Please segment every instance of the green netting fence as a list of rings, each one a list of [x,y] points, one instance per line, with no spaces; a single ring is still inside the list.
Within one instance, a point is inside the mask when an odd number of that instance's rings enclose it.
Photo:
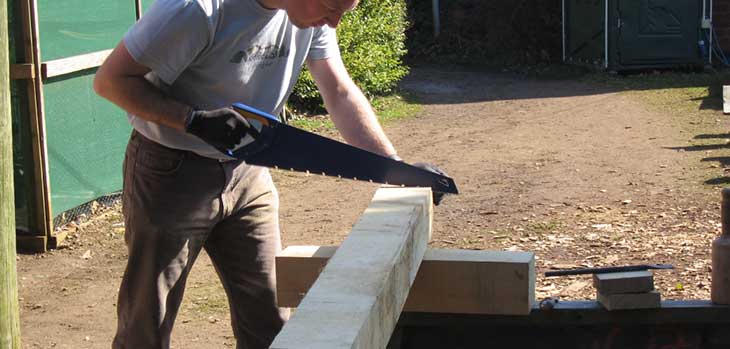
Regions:
[[[43,86],[46,141],[52,213],[55,223],[63,223],[61,218],[72,219],[84,204],[120,191],[122,183],[121,169],[126,143],[131,129],[122,110],[96,95],[91,87],[96,69],[89,69],[43,80]],[[36,0],[41,62],[71,57],[114,48],[129,27],[134,23],[136,2],[132,0],[101,0],[90,2],[86,0]],[[33,234],[39,230],[35,217],[37,186],[34,181],[34,173],[40,169],[34,168],[27,90],[28,80],[12,80],[14,156],[16,200],[16,222],[20,234]],[[11,62],[18,63],[26,62],[22,46],[20,0],[10,0]],[[142,1],[144,9],[151,4],[152,0]]]

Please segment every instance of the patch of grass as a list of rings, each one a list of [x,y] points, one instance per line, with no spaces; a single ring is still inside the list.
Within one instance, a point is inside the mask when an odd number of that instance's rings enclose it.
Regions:
[[[691,171],[684,172],[683,177],[688,179],[684,187],[698,185],[697,189],[707,186],[724,185],[730,181],[718,168],[727,165],[722,162],[729,156],[727,143],[728,135],[725,118],[723,114],[722,86],[730,81],[730,69],[699,72],[673,70],[659,70],[618,75],[605,73],[597,73],[586,76],[585,80],[605,87],[609,90],[624,93],[635,97],[648,107],[666,116],[666,121],[684,133],[687,138],[682,139],[683,135],[674,141],[674,149],[688,151],[705,157],[698,163],[690,163]],[[713,161],[720,162],[719,166],[709,167]]]
[[[396,94],[394,95],[376,98],[372,103],[381,123],[385,124],[406,118],[414,116],[421,111],[422,106],[415,101],[411,95]]]
[[[186,308],[195,313],[207,315],[220,314],[228,313],[228,303],[226,294],[222,286],[217,282],[201,284],[192,285],[187,287],[185,296],[189,301]]]
[[[328,130],[330,131],[335,129],[332,120],[325,116],[299,116],[291,120],[290,124],[295,127],[306,130],[312,132],[318,132],[324,130]]]
[[[421,106],[409,96],[398,94],[388,95],[390,96],[377,97],[371,101],[371,103],[381,123],[384,124],[395,121],[414,116],[421,110]],[[330,118],[325,116],[299,116],[290,122],[294,126],[311,132],[332,131],[336,130]]]
[[[596,72],[590,74],[586,74],[583,79],[588,81],[597,82],[620,89],[642,90],[690,87],[705,87],[717,84],[721,84],[730,78],[730,70],[725,70],[701,72],[695,72],[687,70],[681,70],[674,69],[670,70],[654,70],[632,71],[618,74],[614,73]]]
[[[693,123],[697,123],[696,116],[715,115],[716,111],[722,109],[722,85],[730,80],[730,70],[699,72],[676,70],[651,70],[653,71],[633,72],[622,74],[596,73],[586,75],[582,80],[602,85],[617,92],[624,91],[638,96],[649,105],[667,113],[672,116],[678,116],[684,119],[693,118]]]
[[[552,221],[540,222],[532,222],[528,224],[525,228],[527,232],[532,233],[541,234],[548,233],[555,230],[559,229],[562,225],[560,221],[550,220]]]

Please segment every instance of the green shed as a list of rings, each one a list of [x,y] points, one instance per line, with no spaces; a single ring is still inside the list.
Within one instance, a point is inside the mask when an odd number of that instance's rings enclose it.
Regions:
[[[563,60],[568,63],[591,64],[600,65],[609,70],[620,70],[667,67],[689,65],[702,65],[711,63],[711,50],[713,37],[712,26],[712,0],[562,0]]]

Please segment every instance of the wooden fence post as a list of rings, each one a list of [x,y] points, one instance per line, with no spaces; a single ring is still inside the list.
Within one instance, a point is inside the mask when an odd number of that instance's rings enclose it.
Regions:
[[[20,332],[16,267],[15,220],[12,145],[12,133],[9,67],[8,12],[8,0],[0,0],[0,348],[20,349]]]

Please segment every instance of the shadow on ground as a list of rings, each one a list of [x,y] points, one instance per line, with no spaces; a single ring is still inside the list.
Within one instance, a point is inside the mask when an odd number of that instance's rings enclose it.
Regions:
[[[706,144],[672,147],[667,147],[666,149],[681,151],[694,152],[702,151],[707,152],[719,150],[725,150],[730,149],[730,133],[718,133],[716,134],[700,134],[694,137],[695,140],[709,140],[715,142],[710,144]],[[728,168],[730,167],[730,156],[709,156],[701,159],[700,161],[703,162],[717,163],[719,167]],[[708,179],[703,183],[710,185],[723,185],[730,184],[730,177],[724,175],[719,177]]]
[[[474,67],[414,66],[410,74],[401,81],[400,88],[413,100],[423,103],[421,95],[429,95],[428,104],[447,104],[470,103],[498,100],[511,100],[567,97],[604,94],[630,90],[649,90],[683,88],[705,88],[706,92],[703,96],[692,100],[701,99],[699,109],[722,110],[722,84],[730,84],[730,70],[722,70],[708,69],[702,72],[695,72],[687,69],[634,71],[618,74],[565,65],[552,65],[523,71],[516,70]],[[536,85],[531,89],[509,89],[514,83]],[[571,87],[562,88],[553,84],[548,88],[543,88],[548,81],[554,82],[558,81]],[[475,81],[472,77],[477,74],[485,77]],[[576,84],[583,85],[578,89],[574,88]]]

